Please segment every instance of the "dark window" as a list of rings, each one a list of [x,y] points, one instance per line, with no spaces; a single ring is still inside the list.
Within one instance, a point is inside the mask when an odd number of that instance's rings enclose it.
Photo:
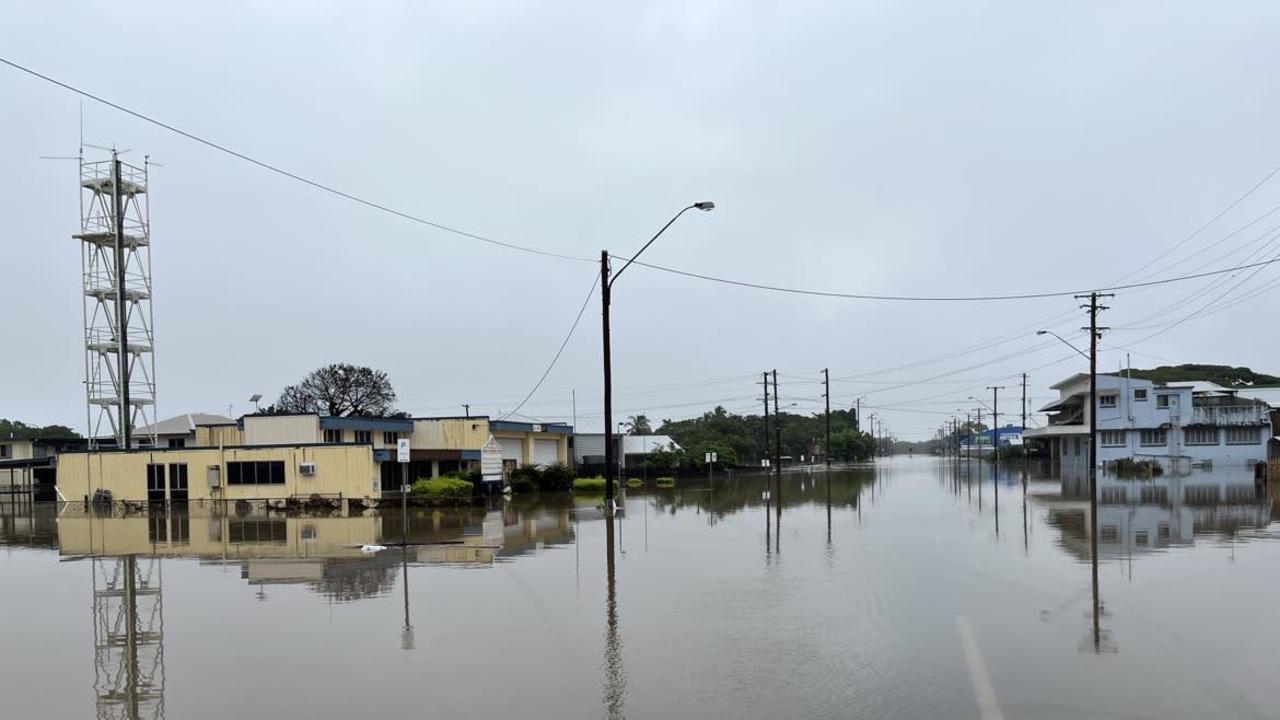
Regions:
[[[354,439],[356,443],[369,444],[372,442],[372,435],[371,431],[365,430],[356,430],[354,433]]]
[[[158,491],[163,494],[165,487],[165,471],[163,465],[153,464],[147,465],[147,491]]]
[[[170,465],[170,485],[171,489],[185,490],[188,489],[188,480],[187,465],[184,463],[179,464],[175,463]]]
[[[342,443],[342,430],[337,428],[324,429],[324,442],[329,443]]]
[[[7,444],[0,444],[0,458],[6,458],[10,457],[11,453],[11,446]]]
[[[285,485],[285,461],[233,461],[227,463],[227,485]]]
[[[186,442],[185,438],[170,438],[168,441],[168,448],[182,448],[186,447]]]
[[[1156,397],[1156,403],[1157,407],[1162,409],[1169,408],[1170,404],[1170,395],[1164,394],[1158,394]]]
[[[383,432],[383,441],[384,445],[393,446],[397,444],[399,439],[399,432]]]
[[[1133,392],[1133,396],[1135,401],[1147,401],[1148,393],[1147,389],[1135,389]]]
[[[1114,394],[1099,395],[1099,406],[1106,408],[1115,408],[1117,405],[1118,396]]]

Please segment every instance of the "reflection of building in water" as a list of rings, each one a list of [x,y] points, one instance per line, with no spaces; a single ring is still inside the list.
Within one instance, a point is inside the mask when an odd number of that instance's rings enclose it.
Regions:
[[[224,512],[220,505],[168,510],[156,509],[140,514],[99,513],[68,504],[54,527],[60,553],[66,556],[194,556],[206,562],[240,564],[242,578],[256,586],[297,582],[340,602],[384,594],[393,587],[401,556],[396,552],[364,553],[361,546],[398,544],[403,534],[403,516],[397,511],[353,515],[291,516],[252,512],[240,515]],[[495,510],[471,507],[416,510],[409,515],[408,562],[419,564],[481,564],[573,541],[572,506],[523,506],[508,501]]]
[[[131,555],[123,557],[96,557],[91,559],[93,578],[93,615],[96,707],[98,719],[116,719],[163,718],[165,678],[163,638],[162,568],[159,558],[140,558]]]
[[[1196,535],[1217,534],[1231,535],[1243,528],[1264,529],[1273,518],[1273,505],[1265,486],[1254,481],[1251,474],[1244,470],[1218,471],[1136,480],[1126,480],[1104,475],[1098,478],[1098,532],[1099,554],[1103,558],[1146,552],[1168,547],[1192,545]],[[1037,495],[1032,499],[1049,506],[1048,521],[1063,531],[1062,544],[1081,559],[1089,558],[1089,489],[1087,477],[1078,474],[1062,478],[1060,497]]]

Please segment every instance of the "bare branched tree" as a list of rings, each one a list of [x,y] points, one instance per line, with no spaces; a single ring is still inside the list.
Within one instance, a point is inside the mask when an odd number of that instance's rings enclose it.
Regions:
[[[353,416],[382,417],[402,415],[393,408],[396,396],[386,373],[368,367],[339,363],[320,368],[310,373],[297,384],[284,388],[273,410],[284,412],[314,412],[330,416]]]

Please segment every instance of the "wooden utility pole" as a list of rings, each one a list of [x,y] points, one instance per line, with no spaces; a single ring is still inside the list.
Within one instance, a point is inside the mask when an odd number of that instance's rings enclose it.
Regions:
[[[987,386],[993,393],[992,418],[993,435],[992,439],[993,449],[993,461],[998,461],[1000,452],[999,433],[1000,435],[998,405],[998,390],[1005,389],[1004,386]]]
[[[1091,492],[1096,496],[1097,436],[1097,389],[1096,385],[1097,367],[1097,344],[1102,332],[1108,329],[1097,325],[1097,313],[1109,308],[1098,304],[1098,299],[1115,295],[1093,292],[1086,295],[1075,295],[1076,299],[1089,299],[1089,304],[1079,306],[1089,311],[1090,323],[1089,328],[1083,328],[1090,333],[1090,350],[1089,357],[1090,363],[1089,406],[1089,428],[1090,440],[1088,453]]]
[[[614,494],[615,460],[612,420],[612,389],[610,333],[610,307],[611,295],[609,255],[607,250],[601,250],[600,280],[602,303],[602,321],[604,417],[605,463],[604,473],[605,485],[605,496],[604,505],[606,515],[612,515]]]
[[[830,469],[831,461],[831,430],[829,369],[823,369],[825,390],[824,394],[825,404],[825,434],[824,457],[826,462],[826,466]]]
[[[763,427],[764,433],[762,446],[763,452],[763,459],[767,460],[769,456],[769,396],[770,398],[768,371],[763,371],[762,376],[763,399],[764,405]]]
[[[772,372],[775,424],[775,437],[776,485],[779,502],[777,507],[780,515],[781,512],[782,480],[782,432],[781,428],[782,420],[780,413],[779,396],[777,381],[777,372],[775,368]]]

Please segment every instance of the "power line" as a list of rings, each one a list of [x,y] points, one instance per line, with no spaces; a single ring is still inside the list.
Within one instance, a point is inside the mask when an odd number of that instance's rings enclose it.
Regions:
[[[568,260],[594,262],[588,258],[577,257],[494,239],[420,217],[347,192],[222,145],[149,116],[4,58],[0,56],[0,62],[13,68],[168,131],[261,168],[355,203],[448,233],[496,246],[528,253]]]
[[[1005,301],[1064,297],[1093,292],[1128,290],[1150,287],[1221,275],[1280,262],[1278,258],[1255,263],[1161,279],[1078,290],[996,295],[964,296],[928,296],[882,295],[813,290],[764,284],[737,280],[687,271],[636,260],[634,264],[662,272],[734,286],[791,294],[832,298],[863,300],[913,302],[972,302]]]
[[[597,275],[569,331],[545,371],[534,386],[515,408],[499,419],[505,419],[521,410],[530,398],[536,393],[558,361],[577,328],[588,305],[600,281],[601,276]]]
[[[271,172],[361,205],[451,234],[499,247],[548,257],[581,262],[594,262],[593,259],[563,254],[491,238],[427,219],[342,190],[233,149],[124,106],[0,56],[0,63],[168,131]],[[845,299],[924,302],[970,302],[1019,300],[1060,297],[1089,292],[1134,289],[1213,276],[1276,262],[1280,259],[1273,259],[1265,262],[1164,279],[1094,288],[1049,292],[975,296],[915,296],[833,292],[776,286],[736,280],[676,269],[636,260],[635,264],[672,274],[735,286],[792,294]],[[1198,232],[1180,242],[1179,246],[1195,236]]]

